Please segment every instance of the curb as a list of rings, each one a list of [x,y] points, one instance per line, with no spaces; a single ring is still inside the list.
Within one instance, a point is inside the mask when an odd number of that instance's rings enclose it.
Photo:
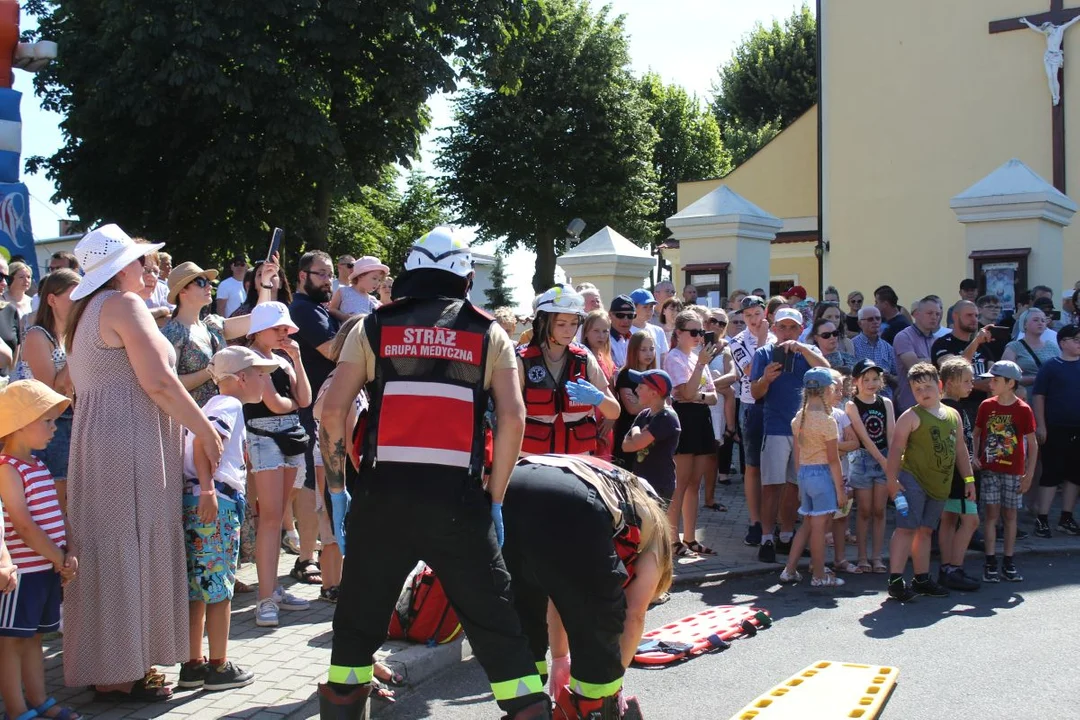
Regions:
[[[463,632],[460,637],[448,643],[431,647],[424,645],[410,645],[385,657],[382,661],[405,676],[406,689],[411,689],[452,666],[470,658],[473,652]]]
[[[756,562],[719,570],[704,570],[695,572],[681,573],[676,572],[672,585],[674,587],[692,586],[720,580],[762,575],[778,572],[782,567],[782,563],[766,564]],[[1046,555],[1076,552],[1080,552],[1080,545],[1073,542],[1060,542],[1051,541],[1032,544],[1025,540],[1014,548],[1014,555]],[[982,558],[983,552],[973,550],[968,550],[966,557],[974,556]],[[884,558],[889,558],[885,553]],[[799,563],[803,564],[804,558]]]

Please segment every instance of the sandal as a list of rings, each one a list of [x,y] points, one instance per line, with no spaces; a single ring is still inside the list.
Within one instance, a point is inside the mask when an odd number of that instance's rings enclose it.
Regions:
[[[686,544],[686,547],[692,552],[701,555],[717,555],[716,551],[694,540]]]
[[[234,594],[244,594],[251,593],[255,591],[255,587],[241,581],[236,581],[234,585]]]
[[[665,592],[650,601],[649,606],[650,608],[667,603],[671,598],[670,592]]]
[[[322,580],[321,571],[316,563],[312,560],[306,560],[298,559],[289,574],[294,579],[303,584],[316,585],[322,585]]]
[[[811,587],[842,587],[846,582],[835,575],[826,573],[822,578],[812,578],[811,583]]]
[[[114,690],[110,691],[95,691],[94,702],[103,703],[136,702],[143,702],[152,703],[167,700],[172,697],[172,690],[155,680],[148,680],[144,677],[134,683],[129,691]]]
[[[851,574],[861,574],[864,572],[861,565],[856,565],[847,560],[845,560],[835,564],[835,568],[836,572],[841,572]]]
[[[376,662],[374,668],[374,676],[380,681],[389,685],[402,688],[405,684],[405,678],[403,674],[393,670],[383,662]],[[386,677],[379,674],[381,669],[385,669]]]
[[[383,682],[373,677],[370,684],[371,690],[370,696],[374,701],[389,704],[395,703],[396,699],[394,691],[389,689]]]
[[[691,551],[687,544],[679,541],[673,543],[672,554],[677,557],[696,557],[695,553]]]
[[[718,512],[727,512],[728,509],[724,504],[717,502],[712,503],[714,504],[702,506],[706,509],[709,509]]]
[[[888,573],[888,568],[881,557],[874,559],[872,567],[874,573],[879,574],[884,574]]]
[[[39,706],[31,710],[39,717],[50,718],[53,720],[81,720],[81,715],[71,707],[59,707],[56,715],[47,715],[46,712],[58,705],[56,698],[49,697]]]
[[[338,601],[339,595],[339,586],[332,586],[328,588],[323,588],[320,590],[319,599],[335,605]]]
[[[867,573],[867,574],[872,572],[872,567],[869,561],[865,559],[862,559],[858,561],[857,567],[860,569],[861,573]]]

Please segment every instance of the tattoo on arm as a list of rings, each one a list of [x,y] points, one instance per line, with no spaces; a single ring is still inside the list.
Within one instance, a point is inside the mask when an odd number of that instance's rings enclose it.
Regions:
[[[346,458],[344,441],[341,437],[332,443],[329,432],[325,424],[320,426],[319,433],[320,448],[323,458],[326,483],[332,491],[340,491],[344,486],[344,465]]]

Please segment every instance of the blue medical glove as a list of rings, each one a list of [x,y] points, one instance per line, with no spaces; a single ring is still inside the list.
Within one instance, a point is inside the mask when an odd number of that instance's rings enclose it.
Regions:
[[[566,387],[568,395],[573,402],[577,404],[584,404],[594,406],[598,406],[605,398],[605,394],[588,381],[583,379],[579,379],[574,382],[567,383]]]
[[[491,509],[491,513],[496,533],[498,544],[500,548],[503,546],[505,533],[504,528],[504,524],[501,503],[492,503]]]
[[[346,552],[346,544],[345,521],[351,502],[351,497],[346,489],[343,488],[339,493],[330,492],[331,508],[331,523],[336,541],[343,557]]]

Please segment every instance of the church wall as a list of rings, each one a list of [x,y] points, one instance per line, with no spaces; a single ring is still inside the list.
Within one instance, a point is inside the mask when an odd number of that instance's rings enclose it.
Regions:
[[[817,110],[815,106],[782,132],[749,160],[723,178],[693,182],[679,183],[677,193],[677,210],[680,211],[721,185],[725,185],[766,211],[780,218],[817,216]]]
[[[804,286],[809,292],[820,300],[820,291],[816,290],[817,286],[817,261],[812,253],[807,257],[797,257],[779,258],[774,255],[771,259],[770,266],[770,280],[791,278],[795,284]],[[812,248],[813,244],[807,244]]]
[[[958,280],[972,272],[966,255],[964,230],[949,207],[949,199],[1015,156],[1048,180],[1052,178],[1051,103],[1043,65],[1044,37],[1027,29],[993,35],[988,33],[988,21],[1048,10],[1049,0],[909,0],[901,4],[884,0],[822,0],[824,234],[832,249],[826,257],[825,281],[845,292],[856,287],[867,293],[883,282],[893,285],[905,303],[930,292],[953,298]],[[1068,195],[1080,197],[1080,24],[1065,34]],[[1080,226],[1065,228],[1065,278],[1080,278]],[[786,217],[758,193],[748,191],[744,194],[769,212]],[[1030,277],[1029,285],[1046,281],[1060,291],[1061,279]]]

